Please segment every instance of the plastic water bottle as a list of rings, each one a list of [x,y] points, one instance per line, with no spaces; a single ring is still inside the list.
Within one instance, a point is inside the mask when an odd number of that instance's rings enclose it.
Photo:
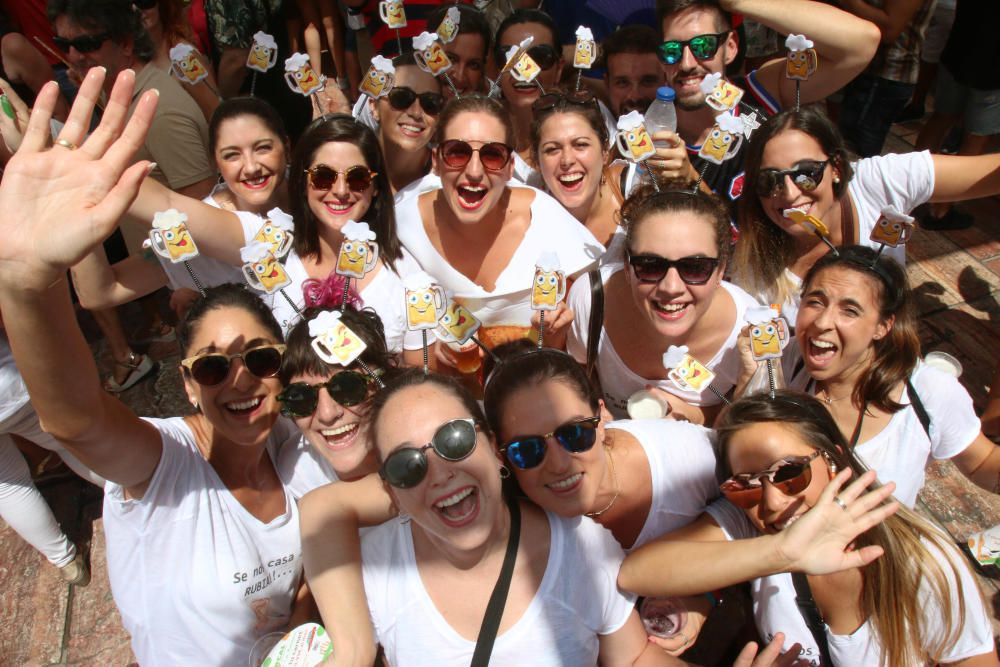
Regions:
[[[645,113],[645,127],[651,136],[657,132],[665,130],[676,132],[677,122],[674,103],[675,97],[675,91],[666,85],[657,89],[656,99],[650,105]],[[664,141],[653,141],[657,147],[669,147]]]

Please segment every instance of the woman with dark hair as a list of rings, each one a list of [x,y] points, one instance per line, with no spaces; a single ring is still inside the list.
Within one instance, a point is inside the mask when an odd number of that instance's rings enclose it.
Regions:
[[[539,316],[529,307],[536,262],[544,252],[554,253],[565,276],[573,278],[589,267],[603,252],[603,246],[553,198],[541,191],[511,181],[513,129],[510,118],[499,103],[481,96],[467,96],[449,101],[439,118],[433,141],[436,148],[432,154],[433,174],[399,195],[396,208],[400,239],[419,264],[484,323],[479,337],[490,347],[516,338],[532,336],[531,328]],[[559,346],[570,316],[563,306],[545,321],[549,344]]]
[[[103,513],[112,591],[139,661],[147,665],[189,663],[227,665],[244,663],[258,637],[296,624],[292,614],[300,592],[300,545],[296,505],[276,472],[274,461],[282,442],[295,435],[292,425],[279,420],[278,375],[283,347],[281,329],[262,302],[239,285],[212,287],[192,306],[178,331],[185,393],[196,411],[189,417],[142,419],[102,389],[91,352],[78,326],[65,280],[66,270],[99,245],[112,232],[151,167],[145,160],[128,167],[132,152],[141,145],[156,108],[155,91],[141,95],[121,137],[117,139],[133,97],[134,73],[120,73],[98,128],[88,137],[84,134],[105,76],[99,67],[89,72],[54,148],[42,150],[57,87],[49,82],[38,97],[22,148],[8,166],[0,191],[8,240],[0,254],[1,308],[14,355],[42,422],[82,463],[107,480]]]
[[[856,455],[823,405],[812,397],[781,390],[773,398],[761,393],[736,402],[724,413],[718,425],[722,499],[712,504],[698,521],[628,555],[622,567],[618,582],[624,589],[650,595],[679,595],[750,581],[756,626],[765,640],[780,631],[801,648],[795,654],[810,664],[840,667],[941,664],[998,666],[991,624],[972,572],[949,538],[921,516],[889,500],[894,484],[878,487],[874,474]],[[859,479],[844,488],[852,473]]]
[[[957,379],[920,361],[920,344],[912,294],[903,268],[891,258],[879,257],[869,247],[841,247],[836,255],[829,253],[817,261],[806,275],[796,325],[796,342],[786,350],[785,373],[791,387],[803,389],[823,400],[847,440],[869,467],[878,471],[881,482],[895,481],[897,499],[911,507],[924,481],[924,470],[929,459],[950,459],[976,484],[994,492],[1000,491],[1000,451],[983,433],[969,395]]]
[[[283,448],[278,463],[279,472],[296,498],[322,485],[337,481],[354,481],[377,471],[367,417],[372,398],[378,389],[378,382],[362,365],[381,377],[396,367],[396,357],[386,347],[382,324],[377,314],[370,310],[358,311],[350,307],[337,311],[336,319],[348,327],[366,346],[357,361],[346,367],[328,362],[320,357],[313,346],[317,318],[329,318],[334,304],[327,302],[324,307],[310,309],[288,334],[279,377],[284,388],[278,398],[283,416],[293,420],[303,434],[297,445]]]
[[[447,72],[460,96],[484,92],[487,84],[486,67],[489,57],[492,38],[492,30],[484,12],[474,6],[464,4],[440,4],[429,17],[427,23],[429,31],[436,31],[449,11],[453,8],[458,11],[459,23],[458,33],[450,43],[444,45],[445,51],[452,63],[452,68]],[[451,98],[454,94],[450,86],[445,86],[442,91],[446,98]]]
[[[595,306],[590,274],[574,283],[567,304],[574,314],[566,348],[577,360],[596,371],[609,411],[617,418],[625,418],[628,398],[636,392],[651,387],[684,419],[710,425],[722,402],[718,395],[730,392],[741,369],[736,340],[745,322],[745,311],[758,303],[742,289],[723,280],[731,249],[731,234],[727,208],[716,196],[686,189],[654,192],[648,187],[628,197],[621,210],[625,247],[624,258],[611,257],[599,268],[603,287],[602,303]],[[716,376],[710,387],[683,388],[670,380],[662,358],[671,347],[682,347]],[[602,319],[591,326],[592,313],[602,313]],[[599,331],[599,340],[591,341],[591,331]]]
[[[788,322],[795,321],[801,279],[817,259],[828,252],[828,247],[809,229],[785,217],[785,211],[796,208],[820,220],[829,231],[829,240],[833,246],[859,244],[877,248],[880,242],[869,239],[887,206],[904,215],[926,201],[942,202],[989,196],[1000,192],[1000,155],[970,156],[932,155],[928,152],[889,155],[855,160],[848,154],[843,137],[822,111],[810,107],[778,113],[754,132],[745,156],[747,192],[740,200],[738,218],[741,237],[734,254],[733,279],[762,302],[779,304]],[[886,246],[884,254],[905,263],[904,245]]]

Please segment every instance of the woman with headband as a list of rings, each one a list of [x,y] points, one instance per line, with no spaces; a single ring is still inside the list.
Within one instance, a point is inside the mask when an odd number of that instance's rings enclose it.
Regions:
[[[681,595],[749,581],[754,602],[754,619],[762,639],[784,632],[786,656],[817,666],[850,667],[939,664],[996,667],[998,663],[991,624],[972,571],[948,535],[889,497],[894,484],[872,488],[876,475],[859,459],[821,403],[814,398],[781,389],[773,398],[761,393],[733,403],[718,423],[721,498],[694,523],[631,553],[624,562],[618,580],[623,588],[650,595]]]

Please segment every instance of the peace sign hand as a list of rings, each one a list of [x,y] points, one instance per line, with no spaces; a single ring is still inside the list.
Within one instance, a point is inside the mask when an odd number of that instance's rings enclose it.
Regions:
[[[158,92],[145,92],[126,124],[136,74],[129,69],[119,73],[100,125],[88,138],[86,132],[106,75],[104,68],[92,68],[85,77],[65,125],[52,148],[47,148],[50,120],[59,90],[53,81],[45,85],[39,93],[19,150],[9,163],[0,186],[0,282],[5,290],[42,291],[61,277],[67,268],[75,264],[112,233],[153,165],[145,161],[129,166],[134,153],[143,143],[156,109]]]

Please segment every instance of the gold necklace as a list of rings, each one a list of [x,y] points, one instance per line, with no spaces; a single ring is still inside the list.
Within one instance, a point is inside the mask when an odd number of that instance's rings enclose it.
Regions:
[[[835,402],[841,401],[851,397],[852,394],[850,394],[840,397],[835,398],[831,396],[828,390],[824,387],[822,390],[825,396],[820,397],[827,405],[831,405]]]
[[[620,494],[620,487],[612,455],[609,449],[605,445],[605,450],[607,453],[610,464],[613,481],[615,490],[614,495],[610,501],[605,507],[598,511],[585,513],[585,516],[590,517],[597,517],[610,510],[617,500]]]

